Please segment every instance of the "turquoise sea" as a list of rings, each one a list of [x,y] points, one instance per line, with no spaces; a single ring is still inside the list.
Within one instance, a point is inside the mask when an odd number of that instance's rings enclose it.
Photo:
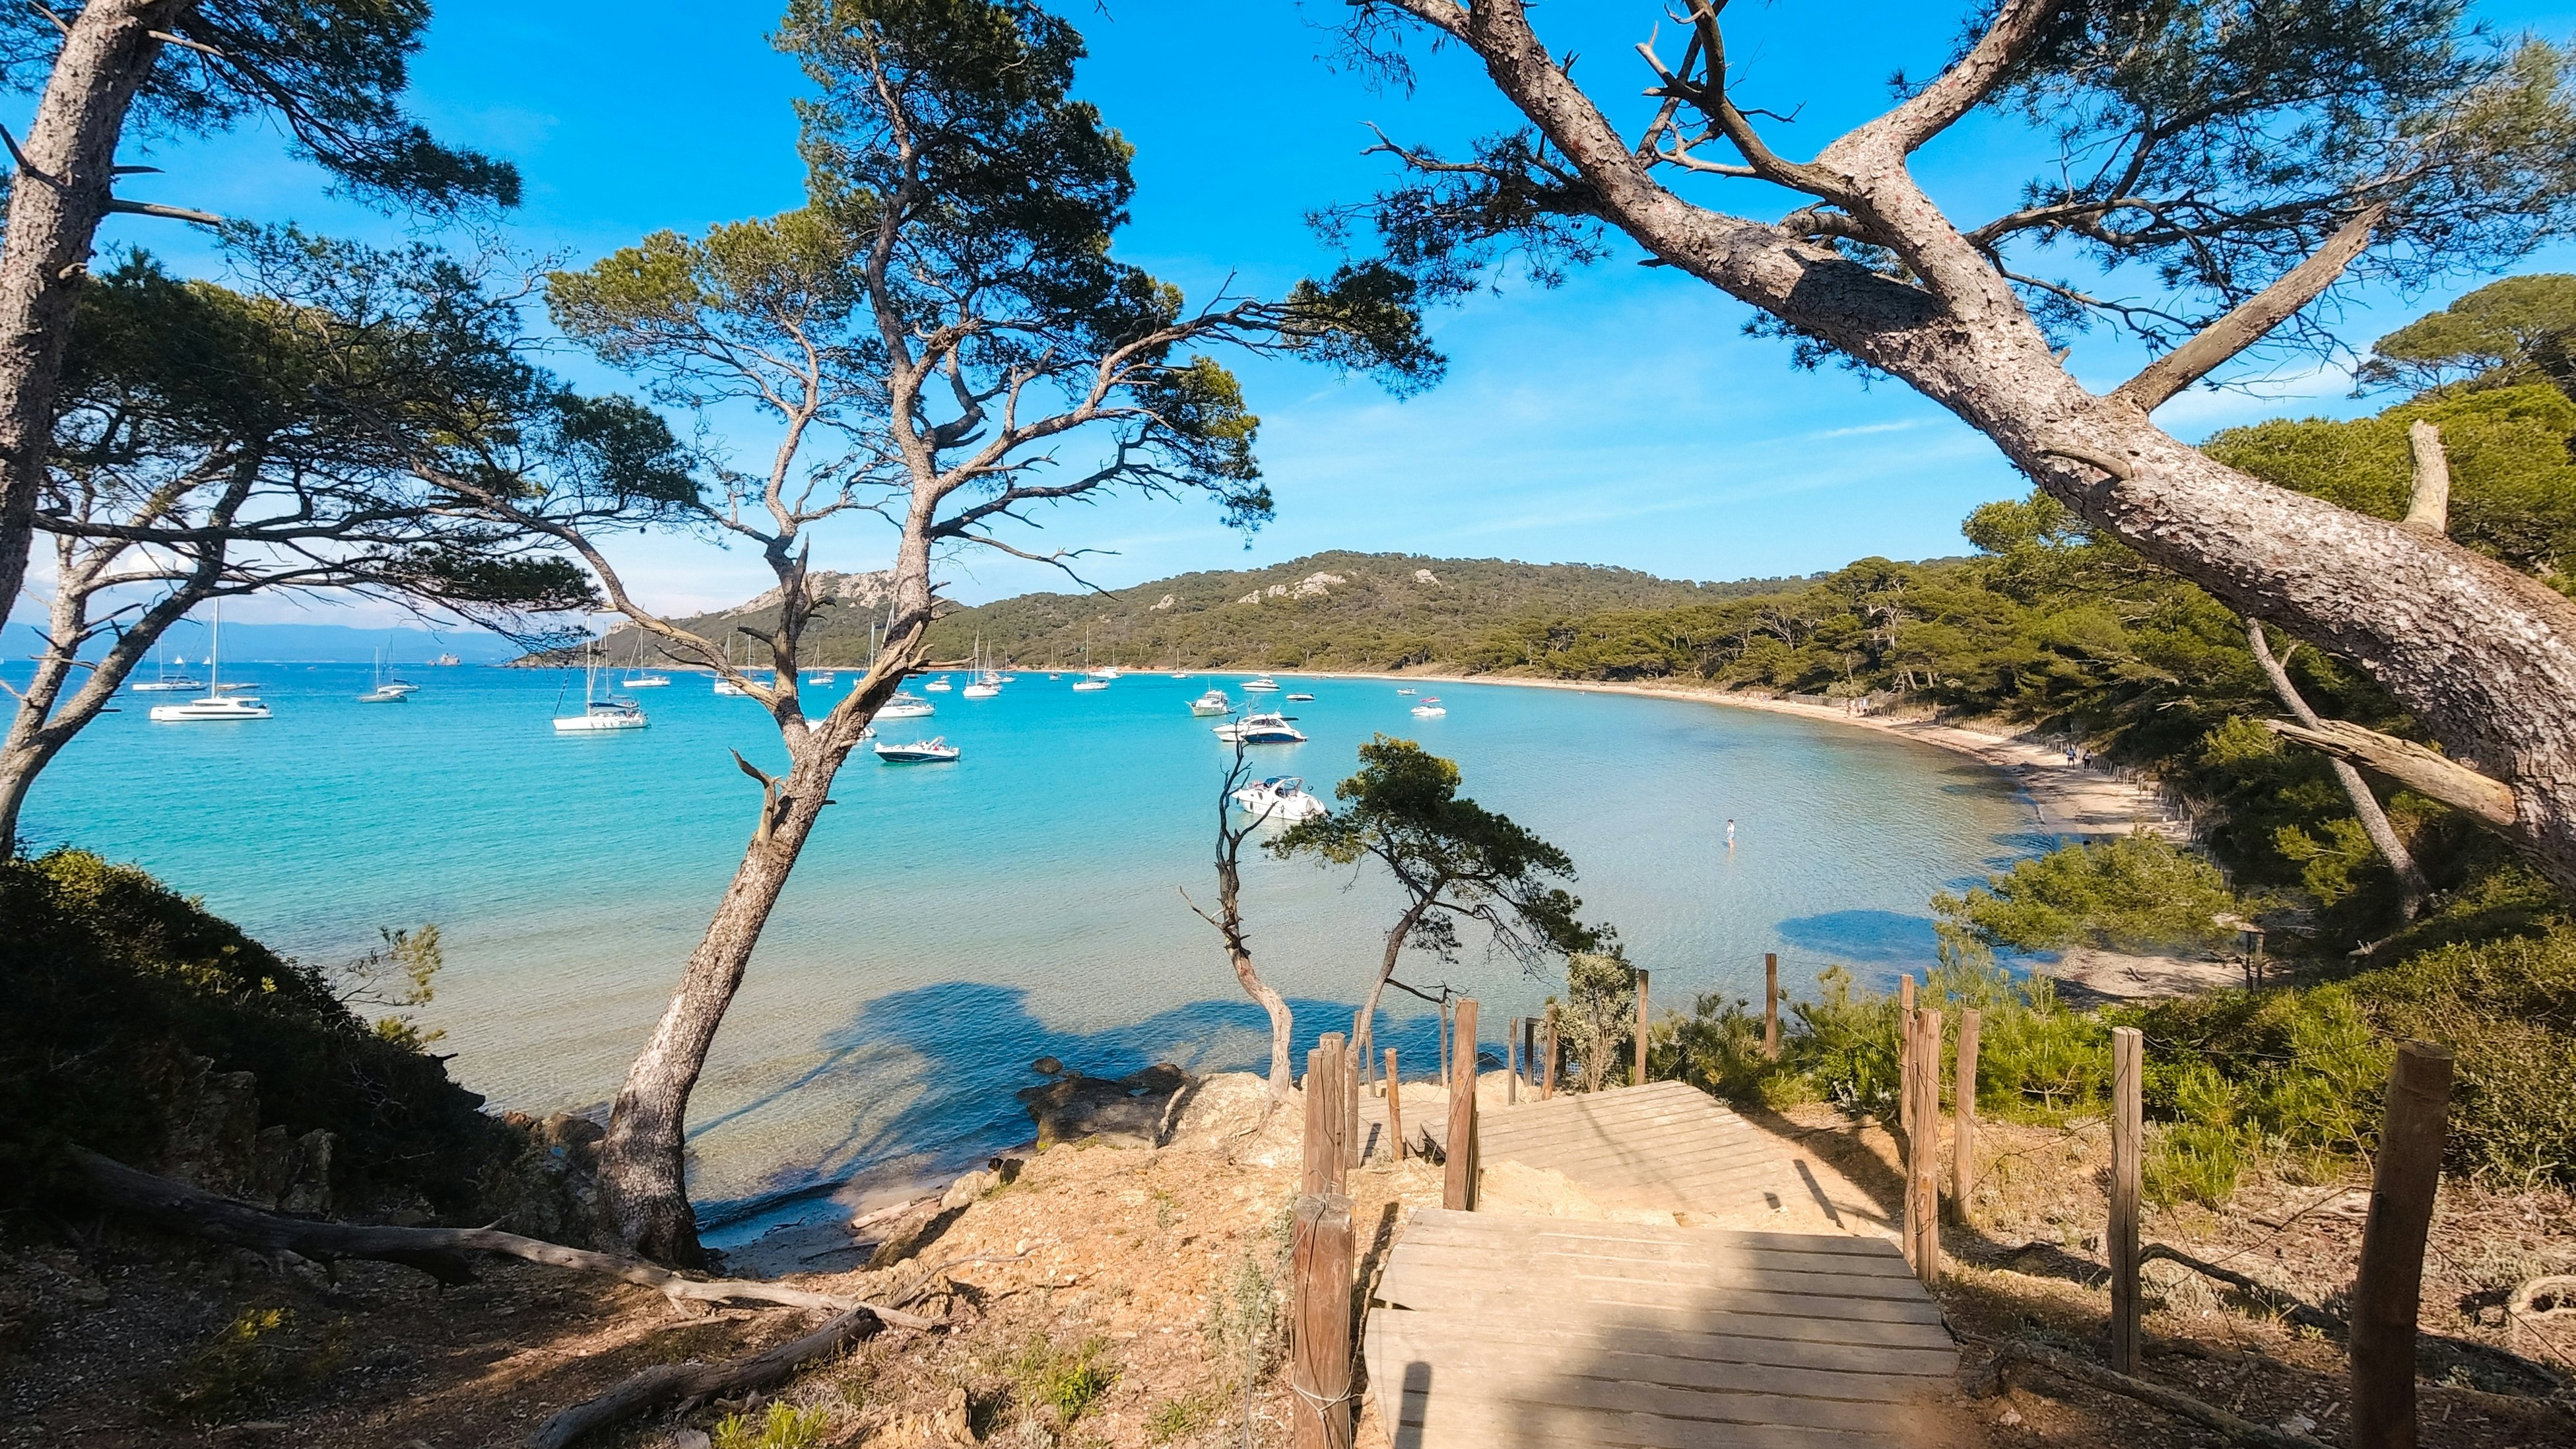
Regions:
[[[1230,752],[1185,705],[1213,683],[1242,698],[1238,676],[1128,674],[1109,690],[1079,693],[1038,671],[986,702],[938,693],[936,718],[883,726],[893,738],[940,733],[965,750],[959,765],[896,768],[855,757],[763,941],[693,1105],[694,1186],[719,1243],[796,1212],[858,1202],[1025,1140],[1028,1125],[1012,1096],[1042,1053],[1104,1075],[1167,1059],[1198,1069],[1251,1065],[1264,1056],[1263,1023],[1181,891],[1207,901],[1216,792]],[[758,794],[725,751],[783,766],[773,730],[750,700],[714,696],[702,674],[642,693],[649,730],[559,738],[548,725],[560,693],[579,700],[579,675],[486,668],[410,669],[425,688],[401,705],[359,705],[367,665],[239,665],[277,712],[265,723],[154,725],[136,695],[80,738],[41,782],[27,812],[29,847],[73,842],[144,866],[281,949],[317,963],[347,960],[387,927],[439,923],[448,961],[430,1010],[458,1078],[499,1104],[540,1112],[603,1104],[662,1003],[752,829]],[[1930,894],[2041,848],[2028,809],[1996,772],[1932,748],[1856,729],[1687,701],[1531,688],[1426,684],[1450,713],[1421,720],[1389,681],[1281,676],[1310,743],[1254,750],[1260,774],[1300,774],[1326,796],[1373,731],[1407,736],[1460,762],[1468,793],[1533,827],[1574,855],[1588,915],[1614,923],[1664,1005],[1708,990],[1760,998],[1762,952],[1778,951],[1793,991],[1835,961],[1874,981],[1931,961]],[[1392,915],[1390,890],[1367,875],[1260,857],[1249,862],[1245,903],[1259,965],[1298,1007],[1300,1039],[1347,1026]],[[1493,1033],[1552,989],[1472,942],[1453,964],[1414,958],[1399,975],[1478,996]],[[1430,1009],[1394,993],[1379,1035],[1416,1063],[1431,1059]]]

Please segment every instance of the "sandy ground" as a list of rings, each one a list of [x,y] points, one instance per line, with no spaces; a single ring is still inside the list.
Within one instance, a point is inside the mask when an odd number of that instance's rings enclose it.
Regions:
[[[2033,809],[2042,831],[2086,839],[2145,831],[2179,841],[2188,838],[2188,824],[2166,810],[2154,789],[2110,771],[2067,762],[2062,752],[2030,738],[1911,718],[1855,714],[1845,709],[1711,687],[1656,682],[1615,684],[1490,675],[1467,676],[1427,673],[1304,674],[1300,677],[1384,680],[1408,683],[1487,684],[1695,700],[1728,707],[1760,710],[1897,735],[1980,760],[2010,775]]]

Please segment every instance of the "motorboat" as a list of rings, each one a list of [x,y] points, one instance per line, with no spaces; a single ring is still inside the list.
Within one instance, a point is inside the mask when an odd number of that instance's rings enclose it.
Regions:
[[[1112,683],[1109,679],[1087,676],[1073,683],[1072,689],[1077,692],[1107,690]]]
[[[879,708],[874,717],[881,720],[927,717],[935,714],[935,706],[928,702],[908,693],[898,692]]]
[[[1190,703],[1190,711],[1195,716],[1223,716],[1233,712],[1234,705],[1221,689],[1212,688]]]
[[[949,692],[954,688],[948,676],[941,676],[940,678],[930,681],[921,686],[925,692]]]
[[[1050,671],[1046,677],[1051,681],[1060,680],[1062,677],[1061,672],[1054,672]]]
[[[1447,712],[1437,698],[1426,697],[1410,711],[1413,715],[1421,717],[1435,717],[1444,716]]]
[[[1281,687],[1268,675],[1261,675],[1245,681],[1241,686],[1247,693],[1266,692],[1277,692]]]
[[[207,665],[209,670],[207,695],[181,704],[157,705],[150,708],[149,719],[161,722],[200,722],[269,719],[273,712],[255,695],[236,692],[248,689],[247,685],[224,686],[219,678],[220,598],[214,602]]]
[[[625,689],[660,688],[669,686],[672,682],[667,675],[656,672],[631,672],[619,681],[619,687]]]
[[[1253,744],[1293,744],[1306,742],[1307,737],[1295,729],[1285,717],[1274,713],[1250,715],[1239,721],[1232,721],[1215,727],[1214,732],[1219,738],[1231,743]]]
[[[646,728],[649,721],[641,706],[632,700],[612,696],[603,698],[597,693],[598,669],[594,644],[585,672],[585,698],[581,712],[573,715],[557,715],[551,723],[558,733],[587,733]]]
[[[1410,687],[1400,687],[1395,692],[1400,696],[1411,696],[1416,695],[1417,691]]]
[[[816,686],[827,686],[835,683],[837,677],[834,671],[825,670],[810,672],[805,677],[805,684]]]
[[[1171,672],[1168,677],[1175,679],[1188,679],[1190,675],[1183,672]]]
[[[748,691],[741,683],[719,674],[714,680],[712,691],[717,696],[748,697]]]
[[[1315,696],[1311,693],[1299,692],[1285,694],[1284,699],[1290,702],[1306,702],[1314,700]]]
[[[1328,814],[1330,810],[1322,801],[1306,791],[1301,777],[1272,777],[1234,791],[1230,797],[1238,807],[1264,822],[1274,821],[1291,824]]]
[[[962,753],[960,749],[946,744],[943,736],[905,744],[878,742],[871,747],[882,763],[893,764],[945,763],[958,761]]]

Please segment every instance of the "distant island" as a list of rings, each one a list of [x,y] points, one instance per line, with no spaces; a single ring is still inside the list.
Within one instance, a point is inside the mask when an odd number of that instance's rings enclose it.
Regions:
[[[966,660],[979,637],[989,656],[1018,667],[1079,667],[1087,642],[1093,664],[1178,669],[1384,670],[1471,663],[1491,638],[1552,619],[1622,611],[1656,612],[1798,589],[1812,581],[1796,577],[1708,583],[1667,579],[1633,569],[1331,550],[1257,569],[1193,572],[1103,593],[1038,592],[943,613],[930,632],[929,657],[936,665]],[[884,606],[883,578],[876,574],[818,574],[816,587],[833,602],[802,650],[807,667],[855,667],[865,659],[871,621]],[[737,625],[767,632],[777,616],[774,591],[727,610],[677,621],[707,637],[741,638]],[[630,627],[606,635],[602,657],[619,662],[661,659],[657,643]]]

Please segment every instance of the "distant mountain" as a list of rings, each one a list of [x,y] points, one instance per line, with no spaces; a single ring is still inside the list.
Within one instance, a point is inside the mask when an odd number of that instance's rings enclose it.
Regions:
[[[522,648],[500,635],[477,630],[431,631],[415,627],[391,629],[336,625],[225,622],[222,645],[225,658],[251,662],[367,662],[383,648],[396,663],[422,663],[449,652],[470,664],[505,662],[520,656]],[[200,661],[208,649],[208,632],[202,621],[190,620],[173,627],[162,640],[163,653]],[[43,634],[33,626],[14,621],[0,631],[0,660],[21,661],[43,649]],[[85,652],[95,656],[107,647],[102,641]]]
[[[1080,664],[1087,633],[1093,663],[1164,669],[1249,668],[1383,669],[1463,659],[1477,640],[1498,626],[1610,610],[1658,610],[1773,591],[1802,580],[1693,583],[1612,567],[1334,551],[1258,569],[1196,572],[1104,594],[1037,593],[944,613],[931,629],[930,657],[943,663],[968,658],[979,634],[990,656],[1025,667]],[[808,662],[841,667],[857,664],[866,651],[870,620],[881,616],[887,575],[820,575],[836,603],[808,635]],[[766,631],[774,617],[775,592],[727,611],[682,622],[710,638],[743,625]],[[605,646],[610,659],[655,654],[634,631],[620,630]]]

